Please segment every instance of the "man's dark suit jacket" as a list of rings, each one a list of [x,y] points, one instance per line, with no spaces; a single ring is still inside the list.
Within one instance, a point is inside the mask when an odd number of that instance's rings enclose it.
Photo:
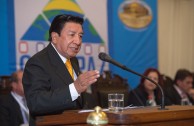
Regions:
[[[181,97],[178,93],[176,89],[175,89],[173,85],[169,87],[164,89],[165,99],[166,100],[168,104],[166,105],[181,105]],[[187,95],[191,103],[194,105],[194,100],[188,95]]]
[[[21,126],[19,125],[23,124],[23,119],[20,107],[16,100],[14,98],[11,94],[10,92],[9,94],[5,95],[1,95],[0,98],[0,126]]]
[[[31,117],[33,118],[30,122],[30,126],[34,126],[35,124],[35,117],[39,115],[45,115],[61,113],[65,110],[70,109],[79,109],[83,107],[83,102],[84,100],[79,97],[78,98],[78,99],[72,102],[72,98],[71,97],[69,88],[69,84],[73,82],[73,80],[66,67],[62,60],[60,58],[56,51],[50,43],[47,47],[30,58],[26,64],[24,72],[23,79],[24,91],[26,96],[28,107],[30,111]],[[79,66],[77,58],[70,58],[74,70],[77,75],[77,77],[80,73],[80,71]]]

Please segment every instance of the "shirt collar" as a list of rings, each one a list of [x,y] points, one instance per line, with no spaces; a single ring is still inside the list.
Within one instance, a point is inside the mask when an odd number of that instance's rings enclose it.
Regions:
[[[16,96],[18,100],[22,101],[22,99],[23,97],[16,93],[12,91],[11,90],[11,94],[15,96],[15,98]]]
[[[51,44],[56,51],[59,56],[65,65],[67,59],[68,58],[66,58],[60,54],[52,43]]]
[[[181,97],[182,97],[183,94],[186,94],[175,84],[173,85],[176,90]]]

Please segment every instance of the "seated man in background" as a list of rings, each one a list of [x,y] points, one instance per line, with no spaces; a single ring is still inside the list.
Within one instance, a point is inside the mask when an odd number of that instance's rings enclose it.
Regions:
[[[22,83],[23,71],[20,70],[15,72],[11,75],[11,83],[12,89],[10,93],[5,95],[1,95],[0,98],[0,125],[3,126],[21,126],[25,124],[27,126],[28,124],[29,111],[25,103],[25,100],[23,87]]]
[[[188,94],[190,95],[193,100],[194,100],[194,72],[192,73],[193,77],[193,87],[189,90]]]
[[[179,69],[176,74],[175,77],[173,86],[171,88],[167,88],[163,90],[166,92],[164,92],[167,102],[168,100],[169,105],[192,105],[194,104],[194,100],[188,95],[189,90],[192,89],[192,85],[193,81],[192,73],[189,71],[185,69]]]

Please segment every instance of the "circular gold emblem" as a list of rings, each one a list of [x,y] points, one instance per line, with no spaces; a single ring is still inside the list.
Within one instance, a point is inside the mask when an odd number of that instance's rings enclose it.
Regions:
[[[137,1],[131,0],[130,1],[126,1],[121,4],[119,8],[118,14],[120,19],[127,27],[137,29],[144,28],[149,25],[152,20],[152,13],[150,8],[145,2],[136,0]]]

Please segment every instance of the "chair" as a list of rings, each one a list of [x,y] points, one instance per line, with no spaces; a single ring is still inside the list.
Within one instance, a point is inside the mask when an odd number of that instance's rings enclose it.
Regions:
[[[172,78],[168,76],[163,74],[162,76],[161,74],[163,81],[163,86],[162,86],[164,89],[169,88],[173,86],[173,79]]]
[[[6,94],[10,92],[12,88],[11,89],[10,80],[10,76],[1,76],[0,79],[0,94]]]
[[[129,89],[128,84],[126,79],[124,79],[118,75],[117,74],[113,74],[109,71],[104,71],[104,72],[100,77],[96,83],[92,85],[92,91],[95,96],[95,98],[97,101],[98,105],[102,107],[103,108],[107,108],[108,106],[108,94],[111,93],[120,93],[124,94],[124,106],[128,106],[128,101]]]

